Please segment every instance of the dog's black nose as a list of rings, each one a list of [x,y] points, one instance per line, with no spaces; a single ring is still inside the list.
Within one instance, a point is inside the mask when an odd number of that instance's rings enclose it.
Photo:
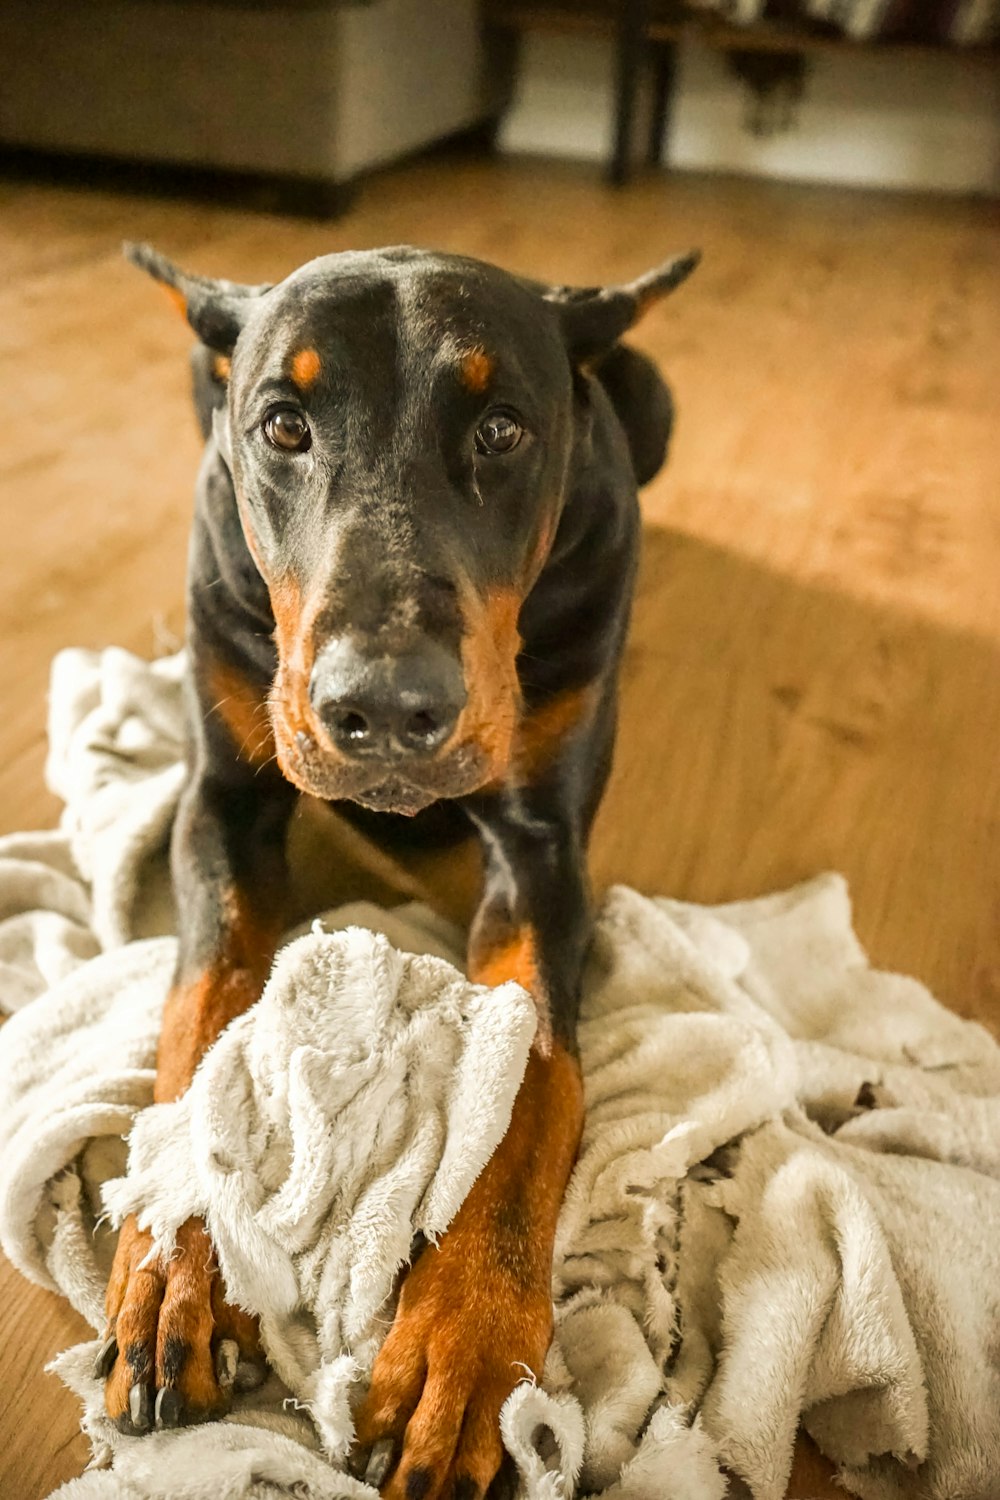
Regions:
[[[437,642],[427,641],[418,648],[397,655],[379,656],[368,654],[349,637],[342,637],[325,645],[316,659],[310,682],[310,702],[336,747],[353,757],[388,759],[430,754],[444,744],[451,734],[467,699],[460,661]]]

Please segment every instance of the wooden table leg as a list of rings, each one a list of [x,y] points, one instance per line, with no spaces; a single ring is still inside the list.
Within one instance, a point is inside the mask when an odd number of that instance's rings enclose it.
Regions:
[[[615,89],[615,109],[613,147],[608,172],[610,182],[615,186],[623,186],[631,174],[632,142],[646,28],[647,0],[621,0],[616,30]]]

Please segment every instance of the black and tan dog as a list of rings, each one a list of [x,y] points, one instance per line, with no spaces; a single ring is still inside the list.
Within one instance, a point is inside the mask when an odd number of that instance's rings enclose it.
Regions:
[[[484,984],[520,980],[538,1005],[538,1030],[508,1132],[439,1245],[425,1247],[408,1273],[357,1424],[362,1469],[395,1500],[482,1497],[501,1466],[500,1406],[527,1369],[540,1375],[551,1333],[550,1270],[555,1223],[581,1131],[582,1093],[574,1039],[580,978],[589,932],[585,847],[611,762],[619,670],[640,536],[637,490],[663,463],[671,422],[671,399],[651,363],[617,342],[645,308],[688,276],[698,257],[686,254],[623,288],[577,290],[532,284],[475,261],[404,248],[321,257],[274,287],[248,287],[183,274],[147,247],[128,247],[128,256],[169,288],[200,339],[195,392],[207,441],[198,487],[189,575],[188,776],[172,844],[181,951],[158,1050],[156,1099],[178,1097],[219,1032],[259,997],[283,926],[286,828],[298,793],[386,815],[425,818],[432,804],[447,804],[475,827],[484,846],[485,888],[469,940],[469,975]],[[124,1225],[107,1296],[108,1339],[98,1363],[110,1415],[130,1434],[221,1414],[232,1390],[235,1344],[245,1369],[261,1358],[254,1320],[226,1303],[204,1226],[189,1220],[170,1262],[146,1261],[150,1238],[131,1220]]]

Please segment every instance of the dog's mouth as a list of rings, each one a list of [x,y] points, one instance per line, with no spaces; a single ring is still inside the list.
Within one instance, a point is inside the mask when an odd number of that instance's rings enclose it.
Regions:
[[[396,777],[390,777],[385,780],[362,790],[355,792],[351,800],[370,810],[378,812],[390,812],[413,817],[438,799],[436,795]]]
[[[343,757],[325,743],[313,727],[294,729],[280,703],[271,702],[278,764],[287,780],[307,794],[325,801],[351,801],[373,811],[414,816],[436,801],[454,799],[471,794],[494,779],[498,770],[488,748],[472,740],[460,739],[433,756],[404,756],[397,759],[356,761]]]

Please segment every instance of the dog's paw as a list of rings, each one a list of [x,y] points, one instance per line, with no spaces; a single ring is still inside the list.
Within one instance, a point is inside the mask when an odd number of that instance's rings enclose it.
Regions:
[[[371,1387],[356,1420],[357,1444],[352,1462],[356,1473],[381,1490],[384,1500],[481,1500],[499,1473],[504,1456],[499,1427],[500,1410],[518,1381],[540,1375],[553,1329],[549,1284],[519,1275],[519,1266],[504,1264],[486,1238],[451,1229],[438,1248],[428,1247],[405,1279],[394,1323],[374,1365]]]
[[[175,1253],[167,1260],[150,1255],[153,1239],[130,1217],[123,1223],[107,1294],[108,1332],[95,1366],[95,1375],[105,1380],[105,1403],[108,1414],[122,1433],[139,1435],[155,1427],[172,1427],[217,1418],[227,1411],[234,1389],[250,1389],[264,1379],[267,1372],[255,1318],[226,1302],[214,1251],[202,1220],[191,1218],[177,1232]]]

